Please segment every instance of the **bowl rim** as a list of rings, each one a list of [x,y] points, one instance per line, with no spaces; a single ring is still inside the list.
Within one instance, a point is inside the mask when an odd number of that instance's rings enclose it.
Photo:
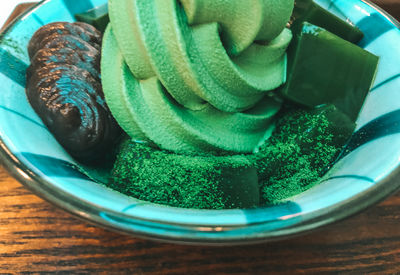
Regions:
[[[392,195],[400,189],[400,180],[395,181],[396,176],[400,175],[400,164],[392,170],[390,174],[378,181],[370,188],[331,207],[324,208],[302,216],[303,220],[293,225],[277,230],[266,230],[265,224],[248,224],[244,227],[230,226],[217,227],[213,226],[189,226],[185,224],[164,224],[159,221],[138,217],[104,208],[94,204],[85,202],[53,186],[51,182],[41,177],[33,171],[10,151],[0,136],[0,158],[6,170],[21,183],[41,198],[83,220],[113,231],[149,239],[176,243],[218,245],[249,244],[284,239],[309,232],[316,229],[352,216]],[[0,35],[1,37],[11,30],[18,21],[37,8],[52,0],[42,0],[14,19],[3,31]],[[384,10],[368,0],[359,0],[373,8],[400,29],[400,23]],[[111,220],[99,216],[99,213],[106,213],[115,219]],[[228,231],[240,233],[224,235],[219,233]],[[130,226],[123,226],[128,222]],[[160,233],[160,228],[165,234]],[[211,212],[216,210],[204,210]]]

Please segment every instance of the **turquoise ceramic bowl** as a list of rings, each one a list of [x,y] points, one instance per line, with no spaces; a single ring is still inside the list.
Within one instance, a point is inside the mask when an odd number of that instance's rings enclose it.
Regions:
[[[400,187],[400,181],[392,180],[400,168],[400,35],[399,24],[391,17],[367,1],[355,0],[317,1],[326,9],[356,24],[366,34],[361,46],[382,58],[375,84],[369,95],[358,121],[358,127],[347,147],[347,151],[326,176],[322,183],[280,205],[249,210],[192,210],[167,207],[136,200],[109,189],[89,179],[77,170],[78,165],[55,140],[29,105],[24,91],[26,66],[29,62],[26,47],[31,36],[42,25],[55,21],[74,21],[73,14],[104,4],[107,0],[49,0],[42,2],[19,18],[7,29],[0,43],[0,82],[3,88],[0,97],[0,152],[4,165],[16,178],[40,196],[65,210],[86,220],[116,231],[159,240],[188,243],[223,244],[251,243],[284,238],[326,225],[354,214],[392,194]]]

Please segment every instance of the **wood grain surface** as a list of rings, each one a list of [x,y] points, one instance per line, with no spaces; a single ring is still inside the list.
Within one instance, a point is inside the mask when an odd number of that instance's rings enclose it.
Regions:
[[[285,241],[249,246],[221,248],[164,244],[130,237],[110,232],[83,222],[58,209],[34,195],[11,177],[4,169],[0,167],[0,274],[30,273],[91,274],[234,274],[318,274],[329,273],[364,274],[368,273],[383,274],[400,274],[400,193],[358,215],[308,235]],[[400,14],[400,0],[377,0],[376,2],[393,14]]]

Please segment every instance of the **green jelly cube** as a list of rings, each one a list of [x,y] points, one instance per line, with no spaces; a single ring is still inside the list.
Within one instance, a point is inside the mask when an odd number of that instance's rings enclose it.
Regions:
[[[333,104],[354,122],[357,118],[367,95],[374,81],[378,66],[379,58],[363,49],[341,38],[322,28],[306,22],[302,24],[301,32],[296,35],[288,51],[288,78],[286,83],[280,90],[281,95],[287,99],[309,107],[314,107],[323,104]]]
[[[215,156],[207,155],[201,156],[181,155],[153,148],[143,144],[139,144],[133,141],[125,140],[122,144],[111,174],[111,180],[106,184],[111,188],[138,199],[155,203],[185,208],[206,209],[252,208],[258,206],[260,202],[260,197],[257,171],[250,161],[244,156]]]
[[[364,36],[361,30],[360,30],[355,26],[331,13],[317,4],[312,0],[297,0],[295,4],[293,15],[293,20],[292,29],[294,32],[298,31],[302,24],[306,21],[313,24],[323,28],[335,34],[344,39],[353,43],[358,43]]]
[[[327,105],[323,105],[319,106],[311,111],[311,113],[314,117],[319,116],[323,117],[326,121],[326,133],[331,135],[328,144],[339,148],[343,147],[348,141],[351,137],[356,127],[356,123],[350,119],[347,115],[331,104]],[[315,137],[320,136],[319,130],[315,129],[309,129],[305,135],[309,138],[315,140]],[[309,149],[312,150],[312,148]]]
[[[75,17],[78,21],[87,23],[92,25],[99,30],[99,31],[104,32],[109,22],[108,10],[108,6],[109,5],[105,4],[98,7],[89,10],[83,13],[77,14],[76,13]]]

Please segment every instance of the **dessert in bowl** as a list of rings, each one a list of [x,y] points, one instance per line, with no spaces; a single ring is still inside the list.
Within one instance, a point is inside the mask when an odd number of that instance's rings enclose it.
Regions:
[[[44,2],[28,13],[8,29],[3,40],[2,63],[4,67],[1,76],[8,90],[1,97],[3,122],[1,126],[3,155],[6,165],[13,174],[35,191],[52,202],[71,212],[107,227],[120,231],[157,239],[186,242],[219,243],[244,243],[283,237],[302,232],[342,218],[358,211],[382,198],[397,189],[396,185],[388,182],[398,166],[400,146],[396,140],[397,111],[398,107],[393,99],[397,85],[396,67],[391,64],[399,57],[386,49],[395,48],[399,33],[395,22],[369,4],[359,1],[337,1],[333,3],[325,1],[318,1],[322,6],[358,25],[365,35],[360,45],[382,58],[374,87],[368,97],[357,123],[358,127],[341,158],[330,170],[322,182],[309,190],[291,198],[280,204],[252,209],[208,210],[183,209],[163,206],[137,200],[107,188],[91,180],[79,169],[80,165],[67,154],[46,128],[30,106],[24,93],[25,85],[24,75],[20,72],[29,61],[25,50],[32,34],[42,25],[56,21],[74,21],[73,15],[104,3],[104,1],[80,1],[75,3],[53,0]],[[10,71],[7,64],[12,64],[16,70]]]

